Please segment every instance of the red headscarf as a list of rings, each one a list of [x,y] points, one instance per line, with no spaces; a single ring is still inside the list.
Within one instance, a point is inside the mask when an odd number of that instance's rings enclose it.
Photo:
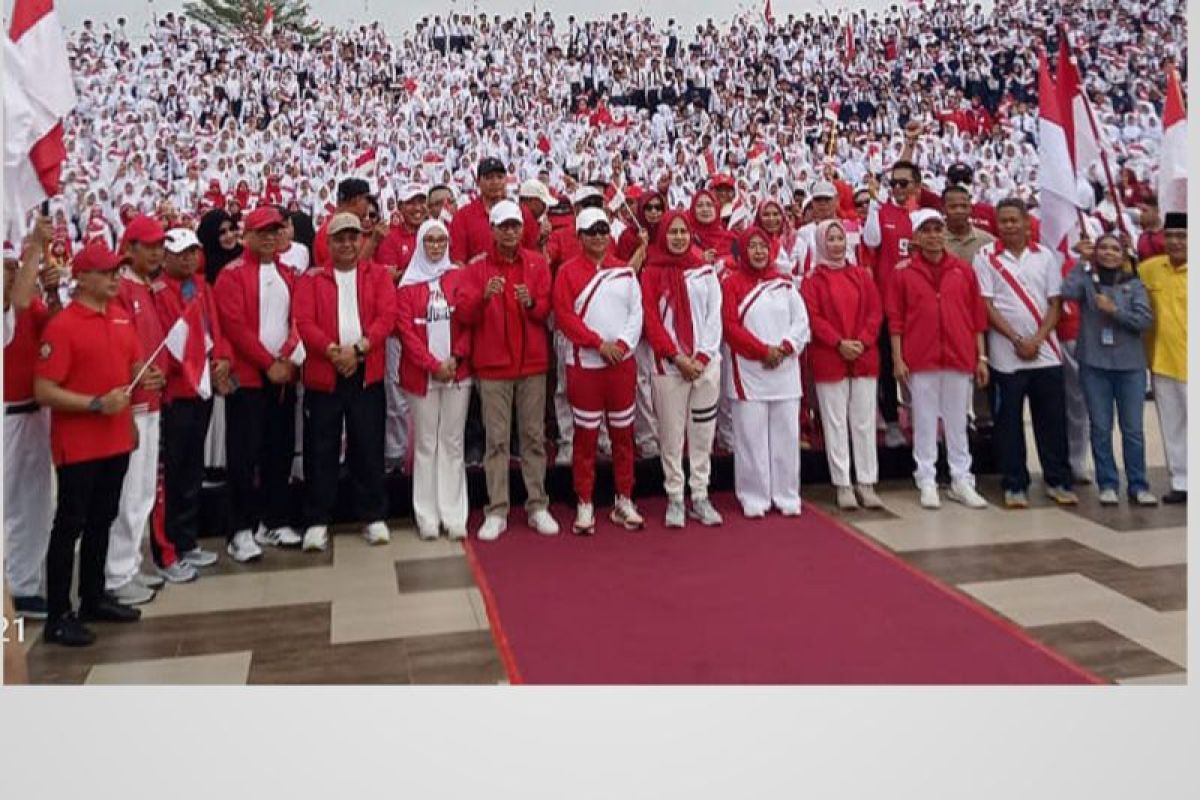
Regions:
[[[790,216],[787,211],[779,201],[772,199],[767,199],[760,203],[756,211],[753,226],[762,229],[781,250],[791,250],[795,242],[795,231]],[[781,227],[779,232],[775,234],[770,233],[763,222],[762,216],[763,212],[769,206],[774,206],[778,211],[781,217]]]
[[[676,219],[684,221],[694,241],[694,229],[687,214],[674,210],[668,210],[661,219],[648,250],[644,270],[659,271],[660,282],[664,289],[665,298],[672,309],[674,324],[680,347],[689,356],[693,355],[694,347],[692,317],[684,276],[685,271],[705,264],[702,254],[694,244],[681,254],[674,254],[668,249],[667,232]]]
[[[757,281],[786,277],[777,269],[777,262],[780,250],[779,243],[764,229],[756,225],[742,232],[737,241],[737,268],[739,272],[747,274]],[[769,263],[763,269],[755,269],[750,262],[748,252],[748,245],[753,238],[758,238],[767,243],[769,250]]]
[[[715,251],[718,257],[731,256],[733,244],[736,239],[736,234],[728,230],[720,216],[721,206],[714,194],[706,190],[700,190],[693,196],[688,216],[689,227],[692,228],[694,241],[704,250],[710,249]],[[697,219],[695,211],[698,200],[703,197],[707,197],[712,201],[716,214],[714,220],[706,225]]]
[[[658,225],[651,225],[646,218],[645,208],[650,202],[657,201],[666,211],[667,202],[664,196],[655,191],[648,191],[638,200],[635,215],[638,223],[647,231],[650,242],[654,242]],[[618,258],[624,261],[628,261],[636,251],[640,242],[640,231],[638,225],[630,225],[625,227],[617,242],[614,252]]]

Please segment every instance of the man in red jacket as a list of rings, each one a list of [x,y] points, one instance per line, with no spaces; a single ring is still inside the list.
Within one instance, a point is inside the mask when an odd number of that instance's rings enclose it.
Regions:
[[[945,248],[945,224],[941,213],[928,208],[913,212],[911,222],[916,249],[898,264],[889,284],[885,306],[895,363],[894,378],[909,387],[912,395],[915,478],[923,508],[934,509],[941,507],[936,478],[938,420],[942,421],[952,482],[948,497],[971,508],[985,508],[988,503],[975,491],[967,427],[967,410],[972,390],[972,375],[981,386],[988,382],[988,364],[984,334],[988,325],[986,309],[973,268],[949,254]]]
[[[347,436],[347,460],[355,494],[356,515],[366,523],[365,536],[370,545],[390,542],[390,533],[385,522],[384,445],[385,398],[383,385],[386,342],[394,326],[396,294],[386,268],[359,258],[363,228],[357,216],[347,213],[334,216],[328,226],[332,265],[309,270],[297,282],[293,312],[297,329],[309,356],[303,367],[305,424],[304,471],[305,478],[304,515],[307,527],[302,545],[306,551],[325,551],[336,502],[343,426]]]
[[[477,179],[480,196],[460,209],[454,214],[449,226],[451,241],[450,257],[455,264],[464,265],[477,256],[488,251],[492,243],[492,234],[489,215],[495,205],[505,199],[506,191],[507,169],[499,159],[489,157],[482,160],[477,169]]]
[[[304,350],[290,318],[294,271],[276,262],[283,220],[276,208],[265,206],[250,212],[245,219],[245,251],[221,271],[214,288],[219,321],[232,350],[235,389],[226,399],[226,441],[233,524],[227,551],[233,559],[242,563],[262,557],[259,545],[298,546],[303,540],[288,523],[291,512],[289,481],[295,439],[296,365],[304,360]]]
[[[201,246],[194,233],[186,229],[173,229],[167,233],[162,274],[151,286],[162,329],[167,332],[192,305],[197,305],[204,335],[209,342],[209,383],[197,382],[188,375],[179,359],[172,356],[168,358],[162,425],[162,465],[165,506],[162,526],[153,526],[151,544],[161,574],[166,580],[176,583],[193,580],[198,576],[197,567],[215,562],[216,555],[199,549],[198,542],[200,517],[199,508],[204,471],[205,443],[213,408],[212,389],[224,396],[231,390],[229,345],[222,333],[213,298],[207,282],[196,277]]]
[[[551,309],[551,276],[544,257],[519,247],[524,222],[519,207],[511,201],[500,201],[490,211],[494,242],[492,249],[469,263],[464,281],[464,297],[459,310],[463,321],[472,328],[472,366],[479,379],[486,444],[484,464],[489,497],[479,538],[490,542],[506,531],[509,506],[509,468],[511,427],[515,399],[522,473],[527,493],[526,509],[530,526],[543,535],[556,535],[560,529],[549,512],[544,482],[546,465],[544,427],[546,376],[550,363],[546,321]]]

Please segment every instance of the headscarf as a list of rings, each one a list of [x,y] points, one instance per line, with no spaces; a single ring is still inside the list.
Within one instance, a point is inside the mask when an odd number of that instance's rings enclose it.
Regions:
[[[207,281],[211,284],[215,282],[219,273],[227,264],[240,256],[244,250],[240,244],[227,250],[220,246],[220,228],[225,222],[234,223],[229,214],[222,209],[216,209],[203,215],[197,230],[197,237],[202,246],[204,258],[204,274]]]
[[[756,225],[741,233],[737,241],[737,269],[747,275],[758,281],[774,278],[783,277],[779,271],[777,265],[780,249],[779,243],[764,229]],[[751,240],[756,237],[762,239],[769,247],[768,264],[761,269],[757,269],[751,265],[748,253],[748,246]]]
[[[1113,285],[1121,283],[1134,278],[1133,262],[1131,257],[1118,235],[1114,233],[1104,233],[1096,238],[1090,262],[1092,273],[1102,285]],[[1122,263],[1114,269],[1107,268],[1100,264],[1098,253],[1100,243],[1106,240],[1113,240],[1121,250],[1123,258]]]
[[[819,266],[824,266],[834,269],[844,268],[848,262],[845,252],[840,259],[835,261],[830,253],[827,238],[830,230],[836,226],[845,235],[845,228],[840,220],[833,219],[818,222],[814,237],[814,265]]]
[[[430,219],[422,223],[416,235],[416,247],[408,266],[401,278],[399,286],[430,282],[438,279],[453,267],[449,255],[449,247],[439,261],[432,261],[426,251],[424,241],[426,236],[433,231],[439,231],[448,237],[450,232],[440,220]]]
[[[640,229],[646,230],[650,243],[655,240],[658,224],[651,225],[646,218],[646,206],[655,199],[662,205],[665,213],[667,206],[667,200],[662,194],[655,191],[649,191],[639,199],[636,206],[635,215],[638,225],[630,225],[625,227],[617,241],[614,253],[620,260],[627,261],[636,251],[640,242]]]
[[[707,190],[700,190],[693,196],[688,214],[688,222],[693,234],[694,241],[704,250],[713,249],[718,257],[730,255],[736,235],[727,228],[720,215],[721,207],[715,195]],[[716,214],[712,222],[706,224],[702,223],[697,219],[695,211],[698,200],[706,195],[712,201]]]
[[[676,219],[683,220],[694,240],[694,229],[687,214],[676,210],[667,210],[660,222],[647,252],[645,270],[660,270],[665,298],[673,313],[674,325],[680,347],[690,357],[694,351],[692,316],[684,275],[685,270],[704,265],[703,257],[696,246],[692,244],[683,254],[673,254],[668,247],[666,234]]]

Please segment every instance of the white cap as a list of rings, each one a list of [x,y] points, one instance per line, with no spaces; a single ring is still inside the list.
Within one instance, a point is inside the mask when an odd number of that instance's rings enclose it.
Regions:
[[[425,187],[419,184],[413,183],[404,186],[398,193],[397,198],[400,202],[406,202],[418,197],[423,197],[427,195]]]
[[[575,228],[577,232],[582,232],[587,230],[599,223],[609,224],[609,220],[607,215],[602,209],[588,208],[576,216]]]
[[[494,226],[498,226],[508,221],[513,221],[522,222],[523,218],[519,206],[514,202],[510,200],[502,200],[491,209],[489,217],[490,225]]]
[[[518,198],[536,199],[540,201],[548,207],[555,205],[555,201],[548,189],[540,180],[534,179],[530,179],[521,184],[518,193]]]
[[[835,198],[837,195],[836,187],[831,182],[825,181],[819,181],[813,187],[810,195],[813,199],[826,198]]]
[[[923,208],[912,212],[910,216],[912,228],[914,232],[920,229],[926,223],[933,220],[936,220],[944,224],[944,217],[939,211],[929,208]]]
[[[588,185],[585,185],[578,188],[571,196],[571,201],[573,205],[577,205],[593,197],[598,197],[602,198],[603,194],[596,188]]]
[[[165,240],[165,249],[169,252],[175,254],[180,254],[193,247],[201,247],[200,243],[194,232],[186,228],[173,228],[166,233]]]

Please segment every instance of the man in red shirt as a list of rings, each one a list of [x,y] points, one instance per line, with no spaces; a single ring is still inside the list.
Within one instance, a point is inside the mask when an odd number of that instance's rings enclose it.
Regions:
[[[507,169],[499,159],[489,157],[482,160],[477,169],[477,180],[480,196],[457,211],[449,225],[450,238],[450,258],[455,264],[464,265],[480,254],[488,251],[493,243],[489,213],[495,205],[505,199],[506,193]]]
[[[97,240],[78,253],[72,265],[77,283],[73,301],[47,324],[39,351],[34,390],[36,402],[51,409],[51,445],[57,480],[57,503],[47,556],[47,621],[43,636],[47,642],[73,646],[89,646],[96,637],[82,622],[89,620],[132,622],[140,618],[139,610],[121,605],[103,589],[110,528],[117,514],[121,489],[136,435],[130,404],[130,387],[140,367],[141,348],[131,321],[117,308],[118,269],[123,259]],[[79,578],[80,615],[73,613],[71,597],[75,545],[81,535]]]
[[[164,336],[150,286],[151,278],[160,270],[163,259],[165,232],[158,221],[143,214],[131,219],[122,237],[121,247],[126,263],[120,274],[118,293],[113,302],[132,322],[144,355],[155,354],[140,386],[134,390],[131,401],[138,445],[130,455],[117,516],[111,529],[106,568],[106,589],[123,605],[138,605],[151,601],[164,578],[142,574],[141,566],[144,537],[155,504],[158,474],[161,396],[168,354],[159,348]],[[216,562],[215,554],[208,554],[211,563]]]
[[[372,199],[369,182],[359,178],[347,178],[338,183],[337,190],[337,202],[333,212],[318,229],[313,242],[313,263],[317,266],[328,266],[331,262],[328,235],[328,225],[333,216],[340,213],[353,213],[364,223],[371,209]],[[364,238],[361,256],[365,259],[373,259],[377,249],[388,233],[388,227],[382,224],[376,224],[372,236]]]

